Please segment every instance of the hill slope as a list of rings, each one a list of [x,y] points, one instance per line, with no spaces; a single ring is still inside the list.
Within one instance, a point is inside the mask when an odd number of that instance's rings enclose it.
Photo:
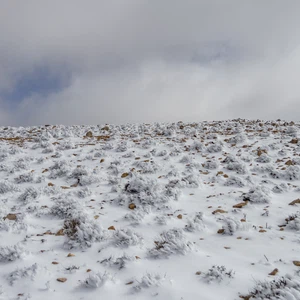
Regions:
[[[83,126],[48,126],[24,128],[1,128],[0,149],[0,299],[146,299],[286,299],[300,299],[300,211],[300,159],[299,124],[280,121],[269,122],[238,120],[216,122],[160,124]]]

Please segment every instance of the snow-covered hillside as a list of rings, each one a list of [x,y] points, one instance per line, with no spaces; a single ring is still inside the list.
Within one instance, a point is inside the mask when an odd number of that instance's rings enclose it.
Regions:
[[[0,299],[68,300],[91,299],[153,299],[171,300],[300,299],[300,152],[299,123],[278,121],[270,122],[238,120],[219,122],[126,125],[72,126],[47,126],[24,128],[0,127]]]

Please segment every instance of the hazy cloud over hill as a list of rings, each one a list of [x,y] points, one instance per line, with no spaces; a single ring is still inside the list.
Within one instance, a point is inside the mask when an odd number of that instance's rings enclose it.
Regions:
[[[166,0],[154,1],[139,0],[117,1],[37,1],[3,1],[0,5],[0,125],[27,125],[51,123],[76,124],[140,122],[189,120],[194,121],[235,118],[291,119],[298,120],[300,89],[298,82],[300,61],[299,11],[300,3],[296,1],[267,0],[263,1]]]

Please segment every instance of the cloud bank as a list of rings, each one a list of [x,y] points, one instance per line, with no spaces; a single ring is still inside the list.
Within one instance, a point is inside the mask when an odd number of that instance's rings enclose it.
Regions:
[[[296,1],[285,2],[278,0],[255,1],[177,0],[79,1],[75,0],[29,1],[3,1],[0,6],[0,125],[73,124],[90,124],[169,121],[196,121],[238,118],[299,120],[297,110],[300,106],[300,88],[298,83],[300,59],[300,38],[298,32],[300,22],[298,15],[300,4]]]

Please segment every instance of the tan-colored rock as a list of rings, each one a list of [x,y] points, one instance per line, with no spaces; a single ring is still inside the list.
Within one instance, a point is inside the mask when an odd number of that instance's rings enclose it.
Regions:
[[[58,283],[59,282],[62,282],[63,283],[67,281],[67,278],[57,278]]]
[[[219,229],[217,233],[219,234],[223,234],[225,231],[225,229]]]
[[[52,264],[55,265],[59,264],[59,262],[53,261]]]
[[[197,275],[201,275],[201,271],[198,271],[194,274]]]
[[[69,257],[74,257],[76,255],[72,253],[70,253],[66,256]]]
[[[130,174],[128,173],[123,173],[121,176],[121,178],[125,178]]]
[[[243,202],[233,205],[233,208],[241,208],[247,205],[249,203],[247,202]]]
[[[91,269],[87,269],[86,272],[91,272],[92,270]]]
[[[300,204],[300,199],[295,199],[297,200],[294,200],[290,203],[288,204],[291,205]]]
[[[293,264],[298,267],[300,267],[300,261],[293,261]]]
[[[5,220],[6,219],[13,221],[17,220],[17,215],[12,213],[9,213],[6,217],[2,218]]]
[[[221,213],[229,213],[227,211],[220,209],[218,209],[214,211],[213,210],[212,214]]]
[[[85,136],[91,138],[93,137],[93,135],[92,131],[88,131]]]
[[[70,189],[70,187],[65,186],[61,186],[62,189]]]
[[[110,226],[109,228],[108,226],[108,230],[116,230],[114,226]]]
[[[56,236],[64,236],[64,229],[60,229],[60,231],[59,229],[55,235]]]
[[[177,216],[178,219],[182,219],[182,214],[180,214],[178,215]]]
[[[106,160],[102,159],[101,158],[100,163],[102,163]]]
[[[133,210],[134,208],[135,210],[136,206],[134,203],[130,203],[128,207],[129,207],[129,209]]]
[[[291,160],[289,160],[284,164],[289,166],[294,165],[294,162]]]
[[[276,267],[273,271],[268,274],[268,275],[275,276],[279,271]]]
[[[54,184],[50,182],[49,181],[48,186],[52,186],[50,187],[54,186]]]

